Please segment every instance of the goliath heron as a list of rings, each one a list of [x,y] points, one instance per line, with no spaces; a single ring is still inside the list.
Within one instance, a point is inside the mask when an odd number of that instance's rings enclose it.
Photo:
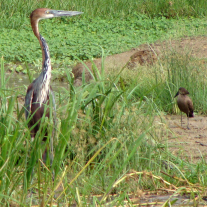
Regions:
[[[193,111],[194,111],[193,107],[193,103],[191,99],[190,99],[188,95],[189,93],[185,88],[181,87],[180,87],[174,98],[178,96],[177,100],[177,104],[179,108],[181,111],[181,127],[182,125],[182,112],[186,113],[187,117],[187,122],[188,120],[187,127],[189,130],[189,117],[194,117]]]
[[[40,35],[38,27],[39,20],[44,19],[56,17],[67,16],[72,16],[81,14],[83,12],[73,11],[53,10],[45,8],[40,8],[33,11],[30,16],[31,26],[33,30],[34,35],[36,36],[39,41],[42,51],[42,71],[38,78],[35,79],[28,87],[25,99],[25,111],[26,119],[30,119],[28,125],[30,129],[32,126],[31,133],[31,137],[33,141],[36,134],[40,127],[41,119],[44,113],[46,113],[46,117],[49,117],[49,108],[48,110],[49,99],[51,95],[54,108],[55,110],[55,99],[52,90],[50,86],[51,72],[51,63],[48,45],[47,44],[44,38]],[[53,159],[53,137],[51,137],[50,146],[50,152],[52,152],[52,156],[50,153],[51,162]],[[42,157],[45,163],[46,159],[47,147]],[[46,133],[42,141],[46,141],[48,133]]]

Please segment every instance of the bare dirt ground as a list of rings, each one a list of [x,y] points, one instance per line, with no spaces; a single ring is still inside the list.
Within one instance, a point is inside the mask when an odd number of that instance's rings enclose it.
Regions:
[[[180,52],[187,51],[195,58],[201,60],[205,65],[205,58],[207,58],[207,37],[201,37],[188,37],[177,40],[167,41],[161,42],[157,42],[151,45],[144,44],[139,47],[123,53],[110,56],[106,57],[104,64],[106,71],[110,72],[110,70],[119,69],[123,67],[127,64],[129,70],[137,65],[152,64],[157,60],[157,57],[161,57],[163,55],[163,51],[175,50]],[[203,158],[206,162],[207,160],[207,117],[198,115],[195,115],[195,117],[190,119],[190,130],[186,129],[187,123],[187,118],[185,114],[183,114],[183,126],[181,128],[180,115],[168,115],[164,117],[169,130],[167,139],[169,143],[169,147],[174,154],[178,154],[187,160],[195,162],[200,162]],[[75,83],[77,85],[81,84],[81,77],[83,68],[84,67],[80,64],[74,67]],[[94,61],[99,70],[101,67],[101,59],[97,59]],[[89,81],[90,79],[90,74],[86,74],[86,80]],[[86,65],[91,69],[91,63],[86,61]],[[162,138],[166,141],[165,137]]]
[[[168,115],[164,117],[165,120],[169,130],[167,137],[164,137],[165,143],[167,140],[169,147],[169,148],[174,155],[179,155],[179,157],[185,159],[183,160],[189,161],[195,163],[201,162],[202,160],[206,161],[207,155],[207,117],[203,116],[195,115],[195,117],[189,119],[189,128],[191,129],[187,129],[187,117],[184,113],[183,115],[182,122],[182,128],[181,125],[181,116],[179,115]]]

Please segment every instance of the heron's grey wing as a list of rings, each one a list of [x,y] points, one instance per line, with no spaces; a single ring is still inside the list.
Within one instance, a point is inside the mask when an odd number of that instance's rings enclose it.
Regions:
[[[31,106],[33,97],[33,93],[34,91],[32,87],[32,83],[28,88],[27,93],[25,97],[25,115],[26,119],[27,119],[31,111]]]

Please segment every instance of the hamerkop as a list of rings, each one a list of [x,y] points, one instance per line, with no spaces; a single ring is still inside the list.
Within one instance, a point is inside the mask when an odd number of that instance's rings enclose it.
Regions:
[[[179,108],[181,111],[181,127],[182,125],[182,112],[186,113],[187,117],[187,122],[188,120],[187,127],[189,130],[189,117],[194,117],[193,110],[194,110],[193,107],[193,103],[191,99],[190,99],[188,95],[189,93],[185,88],[181,87],[180,87],[174,98],[178,96],[177,100],[177,104]]]

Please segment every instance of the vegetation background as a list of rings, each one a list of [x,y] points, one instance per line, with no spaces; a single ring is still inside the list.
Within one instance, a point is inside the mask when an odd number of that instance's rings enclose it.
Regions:
[[[186,87],[192,94],[197,113],[206,114],[207,109],[206,84],[205,76],[206,68],[202,66],[188,54],[179,54],[174,51],[167,55],[154,66],[146,66],[146,72],[136,71],[127,73],[123,67],[119,72],[106,74],[103,63],[100,72],[94,64],[93,83],[85,84],[83,75],[83,86],[74,89],[69,67],[78,61],[100,57],[104,60],[105,54],[113,54],[122,52],[138,46],[144,43],[152,43],[158,40],[177,39],[186,35],[191,36],[206,35],[206,19],[207,5],[205,1],[181,0],[168,1],[164,0],[128,0],[106,1],[97,0],[77,1],[54,0],[32,1],[0,0],[0,33],[1,77],[0,100],[0,201],[2,206],[8,206],[12,203],[23,206],[33,205],[40,202],[43,206],[48,204],[69,205],[76,203],[81,206],[88,203],[92,205],[105,204],[109,195],[114,194],[118,195],[111,200],[111,205],[124,205],[126,199],[130,203],[130,195],[138,196],[138,192],[151,191],[162,188],[170,189],[174,192],[189,192],[192,199],[197,195],[202,195],[206,190],[207,181],[206,174],[206,159],[201,159],[198,163],[193,163],[171,153],[166,139],[169,130],[161,120],[159,127],[155,126],[155,119],[162,118],[163,114],[175,112],[173,97],[177,90],[181,85]],[[44,147],[41,143],[45,127],[52,131],[54,121],[42,118],[42,130],[37,136],[35,141],[31,143],[29,130],[23,114],[21,97],[25,96],[26,85],[11,89],[9,79],[17,72],[27,73],[31,81],[32,74],[27,65],[32,64],[41,70],[41,53],[38,41],[32,32],[28,17],[33,9],[44,7],[55,9],[83,11],[83,15],[71,18],[58,18],[40,22],[40,32],[46,39],[49,45],[53,64],[53,73],[63,74],[67,76],[68,88],[63,88],[56,95],[58,125],[56,126],[55,157],[53,165],[44,165],[41,161],[41,154]],[[19,67],[14,69],[13,65],[18,63]],[[51,173],[55,172],[54,183]],[[8,70],[13,73],[7,74]],[[166,204],[171,202],[167,199]]]

